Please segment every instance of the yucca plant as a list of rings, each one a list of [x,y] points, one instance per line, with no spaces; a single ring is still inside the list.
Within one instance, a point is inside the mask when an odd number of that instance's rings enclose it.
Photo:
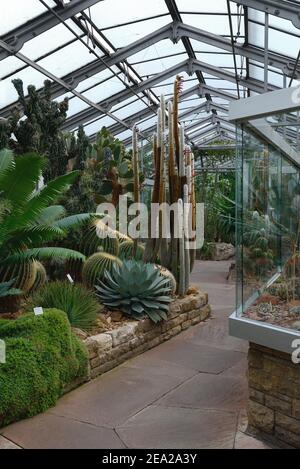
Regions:
[[[55,308],[64,311],[67,315],[71,326],[85,330],[90,330],[95,322],[97,315],[101,310],[101,306],[97,301],[93,293],[80,284],[72,284],[66,281],[56,281],[44,285],[29,298],[26,305],[28,310],[36,306],[40,306],[44,308]]]
[[[96,286],[97,294],[102,303],[112,309],[118,309],[127,315],[135,319],[140,320],[147,316],[155,323],[167,319],[168,306],[171,300],[170,295],[170,284],[169,279],[163,278],[160,274],[159,270],[152,264],[147,264],[133,260],[127,260],[120,266],[115,265],[110,273],[106,271],[105,280]]]

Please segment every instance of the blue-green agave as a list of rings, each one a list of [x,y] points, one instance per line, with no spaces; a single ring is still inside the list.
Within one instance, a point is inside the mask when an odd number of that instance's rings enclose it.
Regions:
[[[135,319],[139,320],[147,316],[155,323],[166,319],[170,301],[170,284],[169,279],[163,278],[160,274],[158,269],[152,264],[147,264],[133,260],[127,260],[120,266],[115,264],[110,274],[106,272],[104,282],[100,282],[100,285],[96,285],[97,294],[103,304],[107,306],[111,309],[119,309],[127,315]]]

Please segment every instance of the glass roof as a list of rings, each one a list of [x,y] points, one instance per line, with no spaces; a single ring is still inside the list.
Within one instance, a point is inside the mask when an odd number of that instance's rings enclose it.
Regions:
[[[255,3],[256,9],[247,7],[248,1],[231,1],[221,0],[202,2],[198,0],[91,0],[27,0],[25,10],[23,0],[9,0],[2,11],[0,27],[0,117],[7,118],[12,107],[16,105],[17,96],[12,83],[13,78],[22,78],[25,90],[30,83],[41,89],[46,78],[53,80],[54,99],[60,100],[69,97],[69,109],[65,129],[75,132],[80,124],[84,125],[86,133],[93,139],[97,131],[104,125],[112,128],[118,137],[130,143],[130,128],[136,121],[144,138],[153,130],[160,95],[164,94],[167,100],[172,96],[174,77],[180,73],[184,80],[180,110],[180,118],[192,143],[198,144],[214,137],[234,138],[232,125],[227,122],[228,101],[278,88],[300,84],[300,65],[299,61],[300,31],[286,5],[295,6],[299,1],[278,0],[279,17],[264,13],[272,0],[263,0]]]

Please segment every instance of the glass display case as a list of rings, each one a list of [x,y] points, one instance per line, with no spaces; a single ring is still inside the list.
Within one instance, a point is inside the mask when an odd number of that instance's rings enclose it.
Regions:
[[[279,110],[281,101],[278,97],[282,91],[287,97],[287,89],[279,92],[267,93],[265,104],[255,107],[256,97],[241,100],[232,107],[230,120],[236,122],[237,143],[236,168],[236,310],[230,318],[230,330],[232,334],[250,341],[286,352],[290,352],[295,338],[300,338],[300,149],[300,121],[299,114],[300,104],[292,102],[293,107]],[[273,100],[276,93],[276,106]]]

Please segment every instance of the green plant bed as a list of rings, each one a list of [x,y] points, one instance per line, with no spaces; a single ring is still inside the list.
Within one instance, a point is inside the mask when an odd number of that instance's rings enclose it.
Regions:
[[[6,363],[0,363],[0,427],[23,418],[29,417],[44,411],[54,405],[63,392],[65,386],[78,378],[84,378],[87,374],[88,357],[86,348],[73,334],[66,314],[56,309],[47,309],[42,316],[35,316],[31,314],[27,314],[15,320],[0,320],[0,339],[5,340],[6,350]]]

